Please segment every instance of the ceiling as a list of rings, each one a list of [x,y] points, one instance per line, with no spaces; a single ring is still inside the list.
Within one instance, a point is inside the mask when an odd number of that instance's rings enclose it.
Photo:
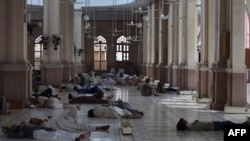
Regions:
[[[66,0],[70,3],[74,4],[74,6],[75,12],[84,14],[87,12],[90,18],[90,20],[112,20],[114,14],[115,12],[117,19],[115,20],[124,20],[124,17],[128,17],[134,11],[140,7],[142,7],[146,11],[147,7],[152,0],[105,0],[106,3],[112,4],[110,5],[106,4],[106,6],[100,6],[103,2],[104,0],[76,0],[75,2],[71,2],[75,0]],[[34,20],[42,20],[43,16],[43,0],[27,0],[28,6],[28,12],[32,13],[31,15],[31,19]],[[96,6],[95,7],[95,2],[100,4]]]

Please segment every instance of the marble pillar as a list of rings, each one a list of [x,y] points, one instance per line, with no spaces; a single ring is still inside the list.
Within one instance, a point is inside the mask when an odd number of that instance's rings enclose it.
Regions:
[[[28,60],[27,43],[27,13],[26,0],[20,0],[19,1],[13,0],[9,0],[7,1],[2,1],[0,8],[0,17],[2,20],[0,27],[2,29],[0,35],[1,44],[0,66],[1,68],[0,73],[1,95],[5,96],[7,101],[11,103],[11,108],[16,109],[24,108],[28,105],[28,101],[32,93],[32,72],[33,68]]]
[[[41,65],[41,83],[47,85],[53,85],[57,87],[60,87],[62,83],[62,74],[63,66],[61,63],[61,44],[57,45],[53,43],[53,36],[57,36],[61,38],[61,40],[65,40],[65,38],[61,36],[60,29],[60,0],[52,0],[54,1],[48,0],[44,0],[44,24],[43,22],[44,30],[44,35],[50,36],[49,37],[49,42],[47,46],[47,50],[44,51],[44,59]]]

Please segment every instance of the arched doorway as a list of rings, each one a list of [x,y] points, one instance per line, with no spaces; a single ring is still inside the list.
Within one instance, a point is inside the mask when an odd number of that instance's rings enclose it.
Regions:
[[[97,71],[103,71],[107,70],[107,44],[106,40],[103,36],[99,35],[94,42],[94,70]]]

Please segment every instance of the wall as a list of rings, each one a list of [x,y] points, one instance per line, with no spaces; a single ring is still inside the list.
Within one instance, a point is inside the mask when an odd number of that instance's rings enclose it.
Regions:
[[[91,36],[95,35],[97,36],[102,35],[106,40],[108,45],[106,46],[108,47],[107,54],[107,70],[109,73],[110,68],[114,68],[118,69],[122,67],[120,66],[126,66],[121,63],[122,62],[118,63],[116,61],[116,49],[113,45],[112,47],[112,42],[114,45],[116,41],[122,34],[122,32],[118,34],[120,34],[120,35],[113,37],[113,41],[112,38],[112,21],[96,21],[96,23],[93,23],[93,21],[91,21],[91,25],[96,25],[96,28],[92,31]],[[85,47],[84,49],[85,53],[85,57],[86,69],[82,71],[87,71],[93,70],[93,38],[86,38]],[[130,61],[131,61],[136,65],[134,66],[138,66],[138,47],[137,47],[139,42],[132,42],[130,45]],[[124,26],[125,26],[123,21],[117,21],[116,26],[116,27],[118,30],[122,30]],[[132,37],[133,35],[134,37],[135,31],[134,26],[133,28],[132,26],[130,32]],[[124,31],[125,37],[127,33]]]

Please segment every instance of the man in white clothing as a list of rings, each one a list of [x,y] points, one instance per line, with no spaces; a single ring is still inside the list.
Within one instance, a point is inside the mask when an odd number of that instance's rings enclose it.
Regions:
[[[36,98],[31,99],[32,103],[32,105],[34,105],[39,108],[50,108],[55,109],[60,108],[64,108],[64,104],[57,98],[56,97],[52,97],[48,98],[43,96],[39,96]]]
[[[18,125],[14,124],[10,126],[2,126],[2,130],[3,134],[7,136],[8,138],[23,139],[39,139],[44,140],[59,141],[57,140],[64,141],[79,141],[82,139],[89,137],[91,133],[90,131],[80,134],[76,133],[72,133],[60,130],[55,130],[51,128],[40,126],[33,126],[25,124],[25,122],[22,122]]]
[[[136,113],[132,113],[126,109],[122,109],[118,107],[114,106],[108,106],[98,105],[94,107],[94,109],[89,110],[88,113],[88,117],[96,117],[113,118],[130,118],[132,119],[137,118],[141,118],[141,114]]]
[[[79,113],[79,107],[74,106],[70,106],[69,112],[68,112],[66,116],[61,118],[55,119],[54,119],[50,116],[46,119],[43,120],[38,118],[31,118],[29,122],[30,124],[37,125],[41,125],[47,127],[52,128],[56,130],[64,130],[68,131],[83,130],[87,131],[104,130],[108,130],[110,126],[109,125],[101,126],[95,126],[87,124],[81,123],[80,123],[77,121]]]

